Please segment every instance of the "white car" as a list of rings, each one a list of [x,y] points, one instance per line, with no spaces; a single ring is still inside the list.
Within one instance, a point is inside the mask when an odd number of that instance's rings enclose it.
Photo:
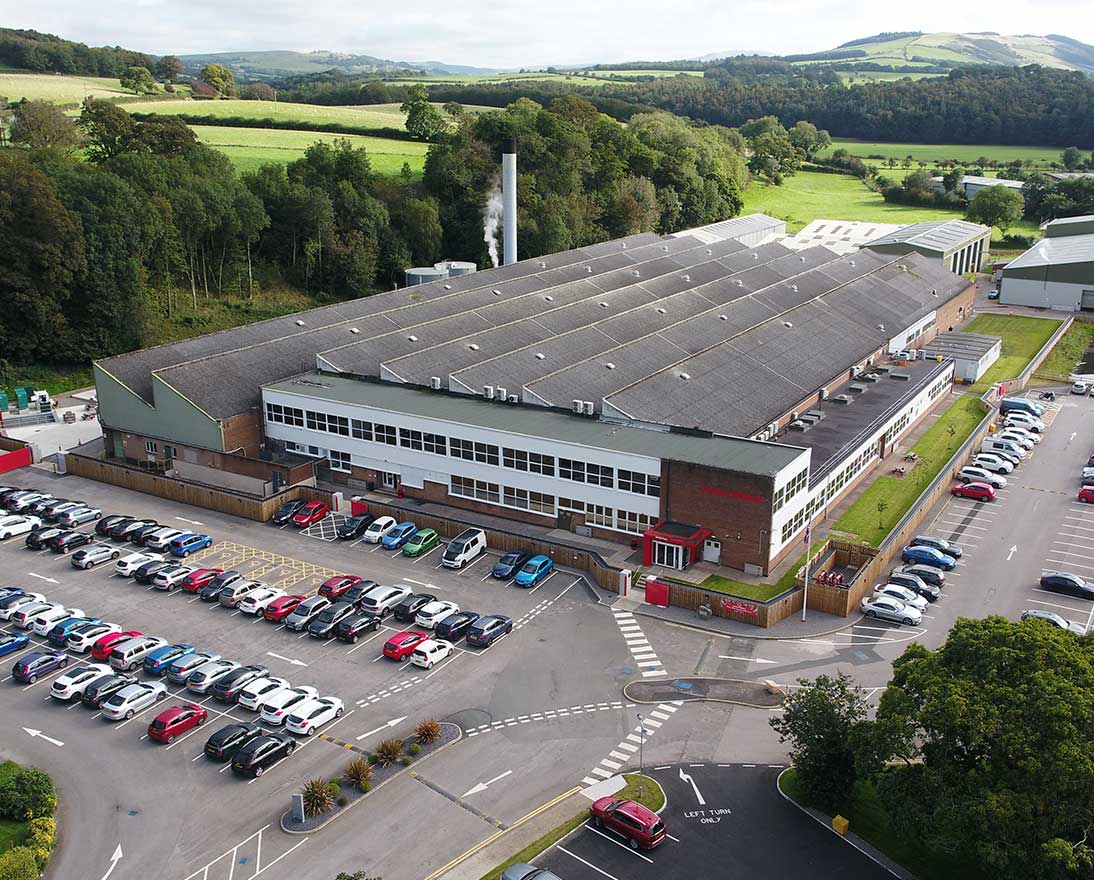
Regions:
[[[0,539],[7,539],[17,535],[24,534],[42,525],[42,520],[36,516],[6,515],[0,518]]]
[[[145,542],[145,547],[151,550],[167,550],[170,542],[181,535],[187,532],[184,530],[165,527],[153,533]]]
[[[0,608],[0,618],[6,621],[10,621],[19,610],[31,604],[39,604],[44,602],[45,598],[43,594],[33,593],[27,593],[20,596],[6,608]]]
[[[972,465],[979,467],[994,473],[1008,474],[1013,470],[1014,466],[1011,462],[989,453],[983,453],[976,456],[972,459]]]
[[[871,596],[863,597],[861,604],[862,610],[866,617],[888,620],[906,625],[915,625],[921,623],[922,613],[915,608],[907,606],[897,598],[890,596]]]
[[[182,580],[194,570],[191,566],[173,565],[156,572],[152,579],[152,585],[161,590],[170,591],[179,585]]]
[[[426,604],[419,610],[415,617],[415,625],[429,629],[432,629],[437,622],[452,614],[459,612],[459,608],[456,603],[444,600],[437,600]]]
[[[102,715],[111,720],[129,719],[140,712],[167,696],[167,687],[163,682],[151,682],[128,685],[110,697],[101,707]]]
[[[208,693],[214,684],[229,673],[241,667],[239,663],[228,660],[221,659],[204,663],[199,669],[187,678],[186,683],[187,689],[196,693],[203,694]]]
[[[1082,469],[1082,475],[1081,475],[1084,480],[1093,476],[1094,476],[1094,466],[1089,466]]]
[[[63,606],[57,606],[35,616],[32,624],[33,632],[40,636],[46,636],[51,628],[57,623],[72,617],[86,617],[82,609],[70,609]]]
[[[285,728],[292,733],[309,736],[315,734],[320,726],[327,722],[342,716],[344,709],[343,701],[336,697],[329,696],[319,699],[309,700],[295,707],[285,721]]]
[[[1040,444],[1043,439],[1040,434],[1036,433],[1021,425],[1004,425],[1004,429],[1005,433],[1009,433],[1016,434],[1021,437],[1030,441],[1035,445]]]
[[[975,482],[985,482],[997,489],[1006,487],[1007,481],[1005,477],[994,474],[983,468],[971,465],[967,465],[959,470],[957,477],[962,483]]]
[[[91,664],[81,666],[69,671],[53,681],[49,694],[51,698],[66,702],[73,702],[79,699],[89,683],[97,678],[107,675],[113,675],[113,670],[108,666],[101,664]]]
[[[66,637],[65,648],[73,653],[85,653],[90,650],[96,641],[106,635],[121,632],[122,628],[117,624],[105,622],[96,624],[86,624],[78,627]]]
[[[906,587],[891,583],[876,586],[874,591],[877,596],[890,596],[909,606],[913,607],[921,612],[926,609],[929,600]]]
[[[362,537],[363,541],[370,543],[379,543],[397,524],[396,519],[390,516],[381,516],[372,522],[365,531]]]
[[[411,588],[405,585],[394,585],[392,586],[378,586],[368,591],[359,601],[358,605],[361,611],[378,615],[382,617],[386,616],[396,605],[413,592]]]
[[[1090,387],[1086,382],[1078,381],[1072,384],[1071,394],[1084,395],[1088,393]]]
[[[261,704],[260,719],[267,724],[278,726],[282,725],[293,709],[308,700],[318,697],[318,690],[310,686],[303,686],[284,690],[276,693]]]
[[[279,677],[267,676],[255,680],[247,684],[240,692],[237,704],[242,707],[257,712],[265,702],[273,698],[279,693],[291,688],[288,681]]]
[[[34,621],[39,615],[57,608],[64,608],[60,604],[47,601],[41,601],[21,605],[10,618],[10,622],[21,629],[28,629],[32,626]]]
[[[149,562],[165,560],[163,554],[156,553],[136,552],[127,555],[117,560],[114,567],[116,574],[126,577],[132,577],[137,568]]]
[[[242,613],[253,615],[261,614],[271,602],[286,595],[285,591],[279,589],[267,587],[261,587],[246,595],[238,604],[238,608]]]
[[[411,660],[414,665],[424,668],[429,669],[450,655],[455,647],[451,642],[443,640],[426,639],[416,647],[411,656]]]
[[[997,438],[1011,441],[1018,445],[1021,449],[1027,450],[1032,450],[1035,444],[1033,440],[1028,438],[1023,434],[1009,429],[1005,429],[994,436]]]
[[[1045,423],[1042,420],[1030,413],[1015,410],[1006,414],[1004,421],[1004,426],[1017,426],[1025,428],[1037,433],[1043,433],[1046,427]]]
[[[58,517],[56,521],[61,525],[71,528],[98,520],[102,515],[102,509],[87,506],[68,510]]]
[[[9,510],[13,513],[18,513],[35,502],[48,500],[55,497],[48,493],[31,492],[21,496],[15,501],[9,504]]]

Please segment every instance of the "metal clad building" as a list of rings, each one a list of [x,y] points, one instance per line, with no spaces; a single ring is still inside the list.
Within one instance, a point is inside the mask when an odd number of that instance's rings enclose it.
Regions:
[[[1094,215],[1053,220],[1043,227],[1045,238],[1003,268],[1000,286],[1000,303],[1008,305],[1020,305],[1068,311],[1094,311]]]
[[[979,271],[990,246],[991,228],[956,219],[944,221],[932,221],[914,224],[880,237],[864,246],[869,249],[888,254],[901,254],[916,252],[940,261],[944,267],[959,275]]]

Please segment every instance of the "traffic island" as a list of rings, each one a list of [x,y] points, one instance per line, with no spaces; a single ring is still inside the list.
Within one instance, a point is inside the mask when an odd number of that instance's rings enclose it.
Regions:
[[[642,704],[656,704],[664,702],[718,702],[764,709],[778,708],[784,702],[785,694],[781,689],[768,683],[733,679],[694,677],[682,677],[673,680],[651,681],[634,681],[627,684],[623,690],[625,697],[632,702]]]
[[[321,830],[396,777],[413,769],[429,758],[462,739],[463,731],[458,725],[448,722],[420,722],[414,735],[400,739],[384,740],[377,744],[376,751],[351,760],[343,769],[341,777],[329,781],[322,779],[307,780],[301,793],[303,814],[302,819],[295,806],[283,813],[280,819],[280,829],[289,834],[309,834]],[[435,738],[421,735],[425,724],[436,725]]]

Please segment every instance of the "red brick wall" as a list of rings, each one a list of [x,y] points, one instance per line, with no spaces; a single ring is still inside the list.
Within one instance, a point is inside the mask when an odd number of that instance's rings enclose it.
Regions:
[[[667,519],[702,526],[713,530],[715,539],[721,542],[720,564],[740,569],[749,563],[766,568],[772,511],[773,479],[769,477],[740,474],[681,462],[663,461],[661,479],[661,516]]]
[[[260,446],[264,439],[262,418],[258,411],[254,411],[230,417],[221,421],[224,440],[224,449],[229,452],[234,452],[238,451],[247,456],[257,456]]]
[[[936,326],[935,331],[924,336],[920,341],[919,345],[924,345],[932,339],[937,332],[946,332],[952,329],[956,329],[970,317],[975,299],[975,285],[969,285],[965,290],[938,308]]]

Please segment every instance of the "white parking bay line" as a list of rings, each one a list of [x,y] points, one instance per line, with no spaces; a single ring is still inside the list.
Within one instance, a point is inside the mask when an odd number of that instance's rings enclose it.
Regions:
[[[571,852],[564,847],[556,844],[556,848],[560,851],[566,854],[577,861],[580,862],[609,880],[619,880],[619,879],[579,856]]]
[[[1047,601],[1034,598],[1030,598],[1029,601],[1035,603],[1065,610],[1071,612],[1078,611],[1082,609],[1076,609],[1075,607]]]

